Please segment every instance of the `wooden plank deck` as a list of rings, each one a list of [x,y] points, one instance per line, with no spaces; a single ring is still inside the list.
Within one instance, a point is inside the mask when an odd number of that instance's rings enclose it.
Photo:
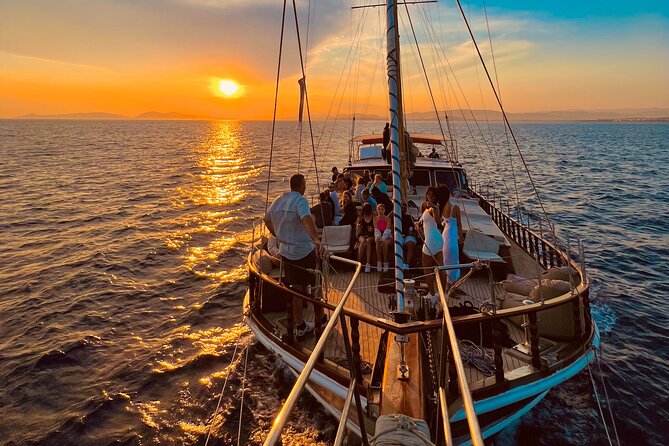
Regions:
[[[362,272],[358,279],[345,306],[377,317],[391,319],[387,295],[377,291],[378,272],[366,273]],[[449,300],[449,305],[456,305],[468,300],[476,307],[491,300],[491,289],[487,272],[482,272],[474,275],[463,284],[461,289],[465,293]],[[360,352],[365,370],[370,371],[376,359],[382,329],[362,323],[359,328],[360,332]],[[510,240],[510,257],[504,259],[511,263],[512,273],[530,278],[539,277],[543,270],[530,255],[526,253],[514,241]],[[352,270],[331,268],[326,275],[329,284],[326,294],[327,301],[334,305],[338,304],[353,275]],[[333,367],[336,363],[342,372],[347,371],[347,357],[343,341],[341,326],[338,324],[331,334],[325,347],[325,359],[331,361]],[[528,365],[530,358],[518,352],[505,348],[502,353],[505,373]],[[493,382],[474,367],[465,366],[468,382],[477,383],[476,388]],[[264,315],[273,323],[278,330],[285,333],[286,313],[273,313]],[[510,337],[518,343],[524,342],[524,333],[522,329],[510,322],[505,321]],[[308,336],[300,343],[306,351],[313,349],[316,341],[315,336]],[[313,320],[313,309],[310,304],[304,312],[306,320]],[[495,289],[495,294],[501,293],[501,289],[498,285]],[[418,286],[422,280],[418,280]]]

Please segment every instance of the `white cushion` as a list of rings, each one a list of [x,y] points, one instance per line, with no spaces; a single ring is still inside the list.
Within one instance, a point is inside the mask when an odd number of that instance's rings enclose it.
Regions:
[[[497,262],[505,262],[498,254],[490,252],[479,251],[475,251],[466,249],[463,249],[464,254],[468,257],[472,259],[485,260]]]
[[[322,242],[326,250],[337,253],[338,252],[347,252],[350,248],[350,244],[352,231],[352,227],[348,224],[343,226],[325,226],[323,229]]]

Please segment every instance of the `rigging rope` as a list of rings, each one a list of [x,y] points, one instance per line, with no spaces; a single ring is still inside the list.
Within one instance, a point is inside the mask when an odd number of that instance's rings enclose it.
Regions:
[[[224,381],[224,384],[218,399],[217,405],[213,415],[212,416],[212,422],[209,426],[207,433],[207,436],[205,442],[205,446],[207,446],[211,435],[211,429],[213,425],[213,417],[219,410],[223,395],[227,386],[227,383],[232,370],[229,370]],[[240,336],[237,340],[228,369],[231,367],[235,359],[236,354],[240,343],[241,338]]]
[[[596,400],[599,411],[604,428],[608,441],[609,445],[612,446],[612,442],[607,426],[604,416],[596,386],[592,372],[589,361],[587,363],[588,371],[593,388],[594,395]]]
[[[550,219],[539,194],[526,162],[518,143],[514,132],[509,122],[505,111],[490,74],[472,30],[467,19],[461,4],[460,0],[456,0],[457,3],[462,16],[471,38],[474,44],[492,89],[501,111],[505,123],[508,128],[513,141],[525,169],[545,218],[552,234],[555,238],[555,232],[554,227]]]
[[[282,55],[283,41],[285,25],[285,18],[286,4],[287,0],[284,0],[283,5],[281,30],[276,79],[274,104],[270,146],[270,152],[267,183],[266,191],[265,210],[264,214],[266,215],[269,204],[269,192],[271,180],[271,174],[273,155],[274,141],[275,137],[276,119],[278,99],[279,84]]]
[[[296,0],[292,0],[293,9],[295,21],[297,42],[298,42],[298,48],[300,56],[300,62],[302,77],[304,84],[304,91],[306,108],[309,127],[309,131],[313,155],[313,160],[315,168],[317,189],[320,191],[320,183],[316,158],[316,154],[310,108],[307,84],[305,67],[299,28],[299,23],[296,4]]]
[[[487,31],[491,55],[497,88],[500,98],[502,97],[501,92],[493,45],[485,0],[483,0],[483,8]],[[520,206],[521,204],[518,191],[517,181],[514,168],[510,142],[507,127],[503,125],[508,150],[511,170],[516,198],[516,202],[518,214],[518,218],[520,215]]]
[[[617,428],[610,401],[608,394],[606,383],[603,372],[601,366],[601,355],[599,354],[597,349],[594,349],[600,376],[602,383],[609,413],[611,420],[616,441],[619,446],[621,444],[617,430]],[[600,351],[602,351],[602,347],[600,343]]]
[[[247,369],[248,355],[249,347],[246,348],[245,357],[244,370],[243,377],[241,385],[242,386],[242,390],[240,408],[240,412],[238,429],[237,438],[237,446],[241,445],[240,444],[243,415],[244,400],[246,385],[246,375]]]
[[[438,111],[436,103],[434,97],[431,85],[428,77],[427,72],[420,47],[417,38],[408,6],[405,1],[404,4],[407,16],[416,47],[421,66],[425,79],[429,93],[430,98],[437,120],[442,137],[445,141],[446,137],[445,134]],[[448,146],[446,145],[445,147],[451,161],[454,162],[455,160],[455,154],[450,154],[448,151]]]

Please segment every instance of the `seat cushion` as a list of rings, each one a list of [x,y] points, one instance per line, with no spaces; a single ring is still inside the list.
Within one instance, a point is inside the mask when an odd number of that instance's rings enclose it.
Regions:
[[[529,295],[538,283],[538,279],[532,279],[512,274],[508,274],[507,278],[504,282],[503,287],[506,292],[520,295],[529,296]]]
[[[270,257],[269,253],[263,250],[256,250],[252,256],[252,260],[260,272],[264,274],[268,274],[272,271],[273,267],[272,261]]]
[[[473,259],[482,260],[486,260],[494,262],[505,262],[497,253],[492,252],[480,251],[476,251],[468,249],[463,249],[463,252],[468,258]]]
[[[529,295],[529,299],[537,303],[542,301],[542,297],[544,301],[545,301],[562,295],[571,291],[571,287],[568,281],[549,279],[542,279],[540,283],[536,285]]]
[[[334,246],[349,245],[351,240],[352,228],[350,225],[346,225],[342,226],[326,226],[323,228],[322,241],[323,245]]]
[[[580,276],[576,270],[568,266],[562,267],[553,267],[544,273],[542,277],[547,279],[551,279],[569,282],[575,287],[580,283]]]

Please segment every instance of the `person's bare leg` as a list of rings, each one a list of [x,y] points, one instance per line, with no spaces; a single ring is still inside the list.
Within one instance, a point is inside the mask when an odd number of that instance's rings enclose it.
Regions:
[[[383,262],[388,262],[388,249],[387,240],[382,240],[381,243],[382,250],[383,256]]]
[[[393,239],[388,239],[385,241],[386,261],[389,262],[390,262],[391,253],[393,248],[393,243],[394,243]]]
[[[362,264],[364,253],[365,253],[366,241],[364,236],[360,236],[358,239],[359,244],[358,249],[358,259]],[[369,260],[366,262],[369,263]],[[369,258],[369,254],[367,257]]]
[[[409,242],[405,245],[406,247],[406,254],[405,259],[406,257],[406,263],[411,266],[412,263],[414,258],[415,244],[414,242]]]

